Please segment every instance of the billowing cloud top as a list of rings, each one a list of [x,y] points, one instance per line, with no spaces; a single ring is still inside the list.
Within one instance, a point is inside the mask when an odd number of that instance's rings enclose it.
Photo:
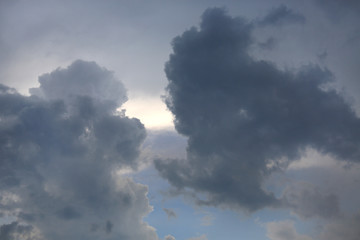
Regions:
[[[99,101],[103,101],[108,104],[115,103],[118,107],[128,100],[127,99],[125,88],[121,82],[115,79],[114,74],[110,71],[97,65],[95,62],[89,62],[78,60],[71,64],[68,68],[64,69],[60,68],[50,73],[40,76],[39,79],[40,87],[30,89],[30,93],[50,100],[54,100],[61,99],[67,101],[72,101],[76,98],[81,97],[90,97],[95,100]]]
[[[16,220],[12,223],[1,226],[0,238],[5,240],[16,239],[19,235],[23,239],[68,240],[91,239],[158,239],[155,230],[142,221],[143,217],[152,210],[146,197],[147,187],[117,175],[116,170],[126,167],[137,168],[139,148],[146,135],[144,127],[138,119],[129,118],[115,110],[126,100],[126,93],[122,84],[114,78],[112,73],[93,62],[77,61],[65,69],[58,69],[39,78],[40,88],[31,90],[32,96],[22,96],[13,89],[0,85],[0,146],[1,150],[0,187],[0,213]]]
[[[305,149],[309,147],[349,162],[358,162],[360,158],[360,121],[351,108],[337,92],[326,85],[332,78],[331,72],[309,64],[296,72],[280,70],[270,62],[256,60],[247,53],[254,42],[251,36],[252,30],[256,27],[242,18],[233,18],[227,15],[223,9],[213,8],[204,12],[199,30],[194,27],[173,40],[173,53],[166,65],[166,72],[168,80],[166,103],[175,117],[175,125],[178,132],[188,137],[187,160],[156,160],[156,166],[162,176],[180,191],[190,189],[205,194],[206,198],[200,196],[196,201],[201,204],[242,208],[252,211],[267,206],[276,206],[280,204],[278,199],[263,189],[262,184],[265,178],[274,171],[286,166],[289,162],[299,158]]]

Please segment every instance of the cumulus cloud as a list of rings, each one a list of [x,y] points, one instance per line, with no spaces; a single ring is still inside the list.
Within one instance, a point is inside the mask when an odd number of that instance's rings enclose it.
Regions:
[[[154,164],[162,176],[179,192],[192,191],[197,195],[197,204],[242,208],[252,211],[268,206],[278,206],[282,204],[272,193],[265,190],[262,185],[267,176],[287,166],[292,161],[300,158],[306,148],[310,147],[339,159],[350,162],[358,162],[360,158],[360,121],[351,108],[337,92],[325,86],[333,79],[330,71],[311,65],[307,65],[295,72],[280,70],[270,62],[253,59],[248,52],[254,41],[251,36],[252,31],[256,26],[241,18],[228,16],[223,9],[214,8],[206,10],[202,17],[200,28],[191,28],[173,40],[173,51],[165,69],[168,80],[166,103],[175,118],[175,126],[177,131],[188,138],[187,159],[157,159]]]
[[[279,25],[292,23],[293,24],[298,23],[296,24],[301,23],[301,24],[305,23],[305,17],[301,14],[290,9],[287,6],[283,5],[278,6],[280,7],[274,8],[264,17],[264,18],[257,22],[260,26],[264,26]]]
[[[78,59],[65,69],[60,68],[50,73],[40,76],[39,79],[40,87],[30,89],[31,94],[53,100],[60,99],[67,101],[72,101],[78,97],[90,97],[95,100],[107,103],[116,103],[116,106],[120,106],[127,101],[126,91],[125,88],[121,82],[115,79],[113,72],[99,66],[94,62],[86,62]]]
[[[294,224],[294,222],[288,220],[286,221],[270,222],[266,224],[266,228],[267,232],[266,236],[271,240],[290,240],[288,239],[297,240],[312,240],[312,238],[308,236],[300,234],[296,231]]]
[[[39,77],[40,87],[31,90],[32,96],[22,96],[13,89],[3,85],[0,86],[0,146],[1,150],[0,171],[0,212],[5,216],[15,218],[16,222],[1,227],[1,235],[14,240],[13,234],[24,234],[23,239],[33,239],[34,230],[46,240],[81,239],[158,239],[154,229],[144,222],[143,218],[152,210],[147,197],[147,187],[137,183],[130,179],[118,176],[115,171],[125,167],[136,169],[139,163],[138,159],[139,149],[146,135],[144,127],[138,119],[125,117],[125,113],[116,110],[126,99],[126,92],[121,82],[117,81],[111,72],[99,66],[95,63],[78,60],[65,69],[60,68],[50,73]]]

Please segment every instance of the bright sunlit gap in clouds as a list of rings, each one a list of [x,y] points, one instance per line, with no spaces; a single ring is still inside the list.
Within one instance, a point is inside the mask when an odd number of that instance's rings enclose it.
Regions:
[[[130,98],[121,108],[126,110],[126,115],[130,117],[134,117],[140,119],[143,124],[144,124],[146,128],[151,129],[160,129],[173,130],[174,128],[173,123],[173,119],[172,114],[168,111],[164,102],[160,98],[148,97],[141,97],[137,98]]]

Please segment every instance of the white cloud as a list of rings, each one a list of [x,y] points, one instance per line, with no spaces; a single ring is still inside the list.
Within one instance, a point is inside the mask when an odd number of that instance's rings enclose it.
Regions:
[[[164,240],[175,240],[175,237],[171,235],[166,235],[168,236],[165,236]]]

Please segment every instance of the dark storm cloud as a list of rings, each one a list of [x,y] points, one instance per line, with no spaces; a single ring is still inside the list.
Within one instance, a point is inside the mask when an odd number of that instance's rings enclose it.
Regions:
[[[299,158],[306,147],[311,147],[323,153],[328,153],[339,159],[357,163],[360,159],[360,121],[350,107],[338,93],[326,87],[327,83],[333,79],[331,73],[316,66],[308,65],[295,72],[283,71],[276,68],[271,62],[254,60],[248,53],[249,48],[254,42],[251,36],[253,25],[240,18],[232,18],[225,14],[224,9],[207,9],[202,17],[200,29],[192,28],[173,40],[173,51],[165,69],[168,80],[166,104],[175,117],[175,127],[180,134],[188,137],[187,160],[156,160],[155,165],[161,175],[165,178],[180,192],[188,189],[204,194],[196,200],[200,204],[250,209],[256,210],[266,206],[275,206],[282,204],[273,195],[262,188],[263,181],[271,173],[284,167],[291,161]],[[277,22],[276,17],[267,17],[267,22]]]
[[[302,14],[295,12],[291,9],[284,5],[280,5],[279,7],[275,8],[274,8],[262,19],[257,23],[261,26],[278,25],[293,23],[301,23],[301,24],[305,23],[305,18]]]
[[[100,239],[105,237],[109,239],[158,239],[154,230],[141,219],[152,210],[146,197],[147,187],[117,175],[115,171],[125,167],[137,168],[139,149],[146,135],[144,127],[138,119],[125,117],[125,113],[116,110],[127,98],[123,85],[115,79],[112,73],[93,62],[87,62],[78,60],[64,70],[60,68],[39,78],[40,87],[31,90],[32,96],[22,96],[13,89],[0,85],[0,146],[1,150],[0,171],[0,212],[6,216],[14,217],[20,223],[30,227],[43,235],[45,240],[80,239]],[[102,226],[96,232],[94,226]],[[15,225],[16,229],[23,225]]]

